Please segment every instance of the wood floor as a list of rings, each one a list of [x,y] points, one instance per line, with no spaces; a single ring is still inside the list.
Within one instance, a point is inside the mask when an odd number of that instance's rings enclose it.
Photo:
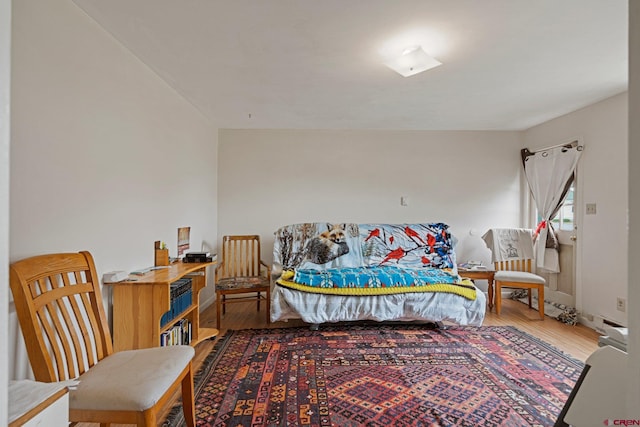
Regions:
[[[569,326],[547,316],[544,321],[540,320],[537,310],[530,309],[524,304],[511,300],[503,300],[501,313],[498,317],[494,311],[487,313],[483,326],[498,326],[511,325],[543,340],[578,359],[584,361],[594,351],[598,348],[597,343],[599,333],[583,325]],[[244,329],[253,328],[306,326],[304,322],[298,321],[278,322],[267,325],[264,306],[258,313],[254,302],[244,304],[233,304],[228,306],[226,315],[222,318],[221,335],[228,329]],[[214,346],[214,339],[200,343],[196,348],[196,356],[194,362],[194,368],[197,372],[204,359]],[[215,303],[201,313],[201,327],[215,327],[216,320]],[[172,406],[176,403],[179,396],[177,395],[168,405],[162,416],[163,420]],[[91,426],[91,424],[82,423],[77,426]]]

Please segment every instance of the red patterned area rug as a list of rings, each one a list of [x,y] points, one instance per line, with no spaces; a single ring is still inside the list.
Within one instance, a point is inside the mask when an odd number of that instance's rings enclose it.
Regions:
[[[426,426],[552,426],[560,412],[583,368],[583,363],[515,327],[454,327],[446,329],[431,329],[423,325],[356,325],[352,326],[322,326],[318,332],[305,328],[291,328],[230,331],[220,338],[195,379],[197,426]],[[185,425],[180,406],[176,406],[163,425],[173,427]]]

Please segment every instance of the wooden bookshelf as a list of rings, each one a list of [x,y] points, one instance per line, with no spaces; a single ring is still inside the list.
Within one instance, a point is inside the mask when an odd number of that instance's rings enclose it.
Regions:
[[[130,280],[109,284],[113,289],[113,330],[114,351],[155,347],[160,346],[160,334],[169,329],[180,319],[188,319],[191,324],[192,334],[191,346],[195,346],[199,343],[218,334],[218,330],[214,328],[200,328],[199,308],[199,293],[207,284],[207,268],[216,262],[198,263],[187,263],[177,262],[163,268],[149,271],[143,275],[130,276]],[[170,309],[170,283],[187,276],[192,279],[192,304],[166,325],[161,327],[160,323],[162,315]]]

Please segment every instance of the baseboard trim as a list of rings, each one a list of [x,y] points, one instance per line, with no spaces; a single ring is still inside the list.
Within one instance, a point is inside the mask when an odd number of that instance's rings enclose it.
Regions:
[[[215,302],[215,292],[212,296],[203,301],[200,301],[199,307],[199,311],[201,312],[210,306]]]

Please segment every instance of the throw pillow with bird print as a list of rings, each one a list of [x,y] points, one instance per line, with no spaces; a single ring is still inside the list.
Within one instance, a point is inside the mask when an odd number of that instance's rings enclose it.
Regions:
[[[454,241],[448,229],[448,225],[443,223],[423,223],[421,224],[360,224],[359,228],[362,241],[362,252],[366,265],[372,266],[387,265],[396,265],[414,268],[425,267],[430,267],[455,270],[456,264],[454,245]]]

